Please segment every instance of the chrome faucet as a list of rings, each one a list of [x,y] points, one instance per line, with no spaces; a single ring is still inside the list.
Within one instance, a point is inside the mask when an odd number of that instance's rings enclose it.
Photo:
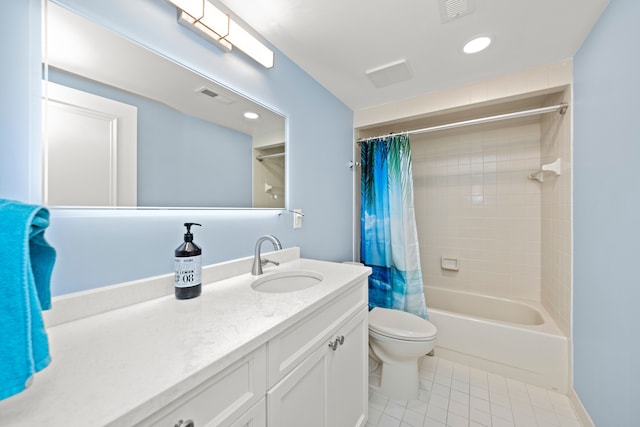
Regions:
[[[262,259],[260,253],[262,243],[267,240],[271,241],[275,250],[281,250],[282,246],[279,240],[275,236],[271,235],[264,235],[257,240],[255,247],[255,251],[253,265],[251,274],[255,276],[263,274],[262,266],[270,262],[276,265],[279,265],[279,263],[270,260]]]

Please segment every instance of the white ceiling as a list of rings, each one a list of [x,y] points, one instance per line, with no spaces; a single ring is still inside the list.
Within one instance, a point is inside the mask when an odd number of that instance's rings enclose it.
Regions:
[[[385,104],[422,94],[572,57],[576,52],[610,0],[452,0],[457,3],[468,3],[473,12],[445,23],[441,19],[439,0],[212,0],[227,7],[353,110]],[[381,88],[375,88],[364,72],[400,60],[406,60],[412,72],[412,79]],[[475,35],[492,35],[494,42],[486,51],[473,55],[462,54],[462,45]]]

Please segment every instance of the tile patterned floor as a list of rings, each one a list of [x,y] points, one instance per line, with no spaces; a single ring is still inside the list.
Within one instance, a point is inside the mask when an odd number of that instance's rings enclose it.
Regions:
[[[366,427],[548,427],[581,427],[566,396],[552,391],[436,357],[424,357],[420,370],[420,391],[418,400],[402,401],[392,400],[377,392],[379,381],[379,368],[370,374],[369,417]]]

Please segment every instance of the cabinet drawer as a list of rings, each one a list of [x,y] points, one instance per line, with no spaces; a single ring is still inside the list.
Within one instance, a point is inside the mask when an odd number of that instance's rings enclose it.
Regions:
[[[266,406],[266,398],[262,397],[252,408],[242,415],[231,424],[230,427],[266,427],[267,423]]]
[[[197,427],[230,426],[241,415],[262,398],[266,392],[266,348],[262,346],[202,384],[145,420],[139,426],[173,427],[180,420],[192,420]]]
[[[321,344],[328,339],[339,324],[343,322],[367,304],[367,278],[359,283],[321,307],[317,310],[273,339],[268,342],[268,387],[270,388],[307,357]]]

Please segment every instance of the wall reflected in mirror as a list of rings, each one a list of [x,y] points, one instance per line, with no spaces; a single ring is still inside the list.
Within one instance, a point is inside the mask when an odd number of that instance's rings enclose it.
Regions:
[[[46,58],[47,74],[43,99],[46,118],[44,152],[44,203],[50,206],[215,208],[220,207],[251,208],[285,208],[285,117],[181,65],[85,19],[49,1],[47,8]],[[249,111],[258,117],[252,120],[243,115]]]

